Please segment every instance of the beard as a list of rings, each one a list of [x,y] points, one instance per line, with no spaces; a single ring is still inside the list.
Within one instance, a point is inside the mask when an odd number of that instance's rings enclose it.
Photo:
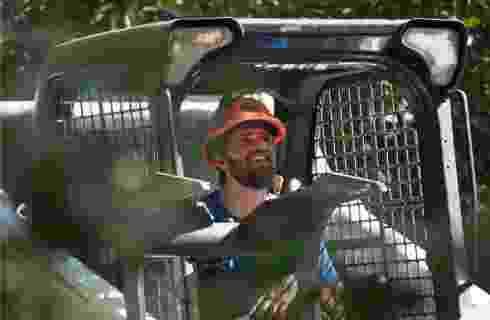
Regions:
[[[227,161],[229,165],[230,174],[237,180],[240,185],[250,188],[260,190],[272,188],[273,183],[273,178],[275,169],[271,157],[266,155],[267,161],[258,161],[258,162],[251,160],[251,155],[245,159],[234,159],[230,157],[227,157]]]

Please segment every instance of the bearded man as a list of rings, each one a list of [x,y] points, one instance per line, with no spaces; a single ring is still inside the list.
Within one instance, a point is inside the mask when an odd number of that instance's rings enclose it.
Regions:
[[[210,223],[229,222],[233,221],[245,223],[255,209],[264,202],[276,197],[270,190],[280,191],[283,181],[282,177],[275,175],[274,154],[274,146],[282,142],[286,135],[286,128],[280,119],[276,118],[266,105],[252,96],[241,95],[233,99],[228,103],[222,102],[212,118],[209,126],[207,143],[203,146],[203,156],[210,166],[218,171],[220,188],[200,200],[206,208]],[[298,282],[294,274],[288,274],[268,288],[263,286],[268,282],[267,276],[258,273],[262,264],[254,257],[235,256],[204,260],[190,259],[197,265],[199,286],[199,311],[201,320],[234,319],[258,319],[265,316],[272,319],[293,319],[288,307],[300,296]],[[330,303],[334,301],[337,276],[333,263],[328,254],[325,240],[319,243],[319,257],[318,280],[320,284],[316,296],[321,303]]]

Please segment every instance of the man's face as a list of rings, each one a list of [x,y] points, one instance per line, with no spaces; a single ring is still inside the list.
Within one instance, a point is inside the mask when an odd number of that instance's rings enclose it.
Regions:
[[[273,137],[270,132],[265,126],[259,123],[248,123],[234,129],[227,134],[225,145],[225,165],[224,170],[232,176],[242,185],[250,188],[259,189],[271,188],[272,183],[272,179],[274,171],[273,154]]]

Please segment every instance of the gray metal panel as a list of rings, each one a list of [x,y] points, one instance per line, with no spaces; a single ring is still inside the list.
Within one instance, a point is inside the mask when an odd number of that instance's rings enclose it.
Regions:
[[[312,32],[326,34],[360,34],[358,33],[383,34],[390,33],[396,30],[403,24],[409,21],[408,19],[371,19],[367,20],[359,19],[324,19],[300,18],[294,19],[260,18],[238,18],[237,21],[242,24],[246,32],[248,31],[287,32],[293,33],[298,32]]]
[[[371,19],[367,20],[359,19],[311,19],[307,18],[291,19],[257,18],[237,18],[236,21],[241,24],[246,31],[293,31],[297,31],[301,28],[312,28],[314,30],[326,33],[365,33],[368,27],[372,33],[387,33],[395,31],[403,24],[411,20],[408,19]],[[57,48],[61,48],[68,47],[82,43],[89,43],[90,41],[120,37],[137,37],[146,32],[160,32],[164,33],[174,21],[163,21],[144,25],[129,29],[110,31],[71,40],[57,45]]]

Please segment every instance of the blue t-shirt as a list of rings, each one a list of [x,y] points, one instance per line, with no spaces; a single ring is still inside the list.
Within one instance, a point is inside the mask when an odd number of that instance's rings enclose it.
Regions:
[[[209,218],[211,223],[227,222],[234,221],[235,219],[224,206],[224,199],[221,190],[216,190],[202,200],[206,205],[209,210]],[[325,283],[333,283],[337,281],[337,274],[333,262],[328,253],[327,248],[326,240],[321,240],[320,243],[319,266],[319,281]],[[225,271],[234,272],[244,271],[247,260],[254,257],[241,257],[235,256],[233,257],[224,257],[220,264]]]

